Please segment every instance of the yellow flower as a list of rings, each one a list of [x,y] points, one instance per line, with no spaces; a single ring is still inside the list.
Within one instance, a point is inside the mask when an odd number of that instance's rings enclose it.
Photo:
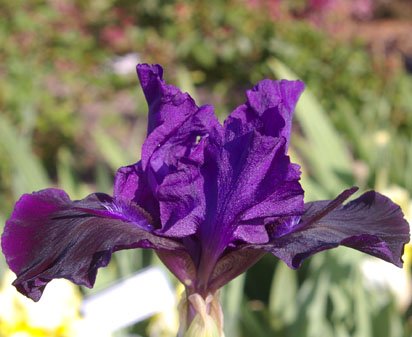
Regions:
[[[73,337],[78,335],[81,318],[79,314],[79,310],[81,302],[81,296],[77,288],[67,280],[56,280],[52,282],[45,292],[41,301],[37,303],[30,300],[17,292],[11,284],[15,276],[8,270],[4,276],[0,289],[0,337]]]
[[[412,221],[412,201],[408,191],[398,186],[392,186],[383,190],[382,189],[382,193],[391,199],[400,206],[404,214],[407,221],[410,225]],[[409,272],[412,264],[412,245],[410,241],[405,247],[403,258],[404,262],[404,269]]]

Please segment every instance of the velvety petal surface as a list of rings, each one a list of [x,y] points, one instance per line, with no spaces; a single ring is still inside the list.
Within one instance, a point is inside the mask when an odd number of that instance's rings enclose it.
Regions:
[[[238,246],[234,251],[228,251],[225,255],[220,258],[215,267],[209,281],[208,290],[212,293],[222,287],[241,274],[245,272],[257,262],[267,253],[261,250],[242,248],[242,246]]]
[[[238,136],[249,132],[255,130],[261,134],[274,137],[284,137],[286,141],[286,151],[289,143],[293,115],[295,107],[300,96],[304,89],[304,83],[300,81],[290,81],[286,80],[276,81],[266,79],[261,81],[252,89],[246,92],[247,102],[239,107],[231,113],[225,123],[226,130],[232,132]]]
[[[267,242],[268,238],[266,231],[261,231],[262,237],[256,237],[256,230],[250,230],[251,235],[248,239],[247,229],[242,231],[241,226],[265,227],[266,220],[271,218],[298,214],[303,211],[303,191],[299,183],[300,172],[298,167],[290,163],[289,157],[284,154],[285,142],[283,138],[277,138],[262,136],[255,132],[251,132],[226,143],[222,146],[218,144],[209,144],[205,153],[205,161],[201,171],[204,181],[206,201],[206,222],[201,229],[202,240],[211,244],[215,245],[217,240],[222,240],[222,246],[226,246],[234,237],[230,236],[237,230],[237,239],[241,239],[247,242],[262,243]]]
[[[201,170],[204,178],[208,223],[202,234],[208,241],[213,239],[219,231],[227,235],[234,233],[236,238],[250,243],[264,243],[269,239],[263,226],[274,217],[298,215],[303,211],[303,191],[299,183],[300,175],[299,166],[291,163],[289,158],[286,154],[294,108],[304,86],[301,81],[281,81],[263,80],[246,93],[247,102],[234,110],[226,120],[222,137],[210,137],[209,144],[205,151],[205,162]]]
[[[356,187],[345,191],[334,200],[330,201],[322,201],[307,203],[305,207],[305,212],[296,226],[272,239],[270,245],[261,246],[284,261],[292,268],[298,268],[304,259],[320,251],[336,247],[341,245],[353,248],[380,258],[401,267],[402,263],[401,257],[405,243],[409,242],[409,227],[399,206],[395,204],[388,198],[374,191],[367,192],[345,205],[341,205],[349,196],[355,192]]]
[[[196,214],[193,209],[200,210],[193,199],[183,189],[182,183],[189,181],[191,177],[184,177],[180,171],[187,171],[179,161],[183,158],[189,158],[198,146],[202,138],[206,137],[214,129],[222,128],[214,114],[213,108],[209,106],[198,107],[189,95],[181,92],[178,88],[165,83],[162,77],[163,72],[161,67],[157,65],[151,66],[145,64],[137,66],[137,70],[149,107],[149,119],[148,136],[143,145],[142,154],[142,161],[130,166],[120,168],[116,175],[114,193],[115,199],[122,199],[131,200],[154,216],[158,232],[172,236],[186,236],[194,233],[197,227]],[[184,194],[177,195],[177,191]],[[185,214],[180,214],[181,210]]]
[[[163,80],[163,69],[158,65],[152,65],[142,64],[137,66],[137,71],[139,79],[149,107],[148,135],[142,149],[142,164],[145,171],[150,160],[153,165],[154,172],[159,172],[160,176],[158,179],[165,175],[160,171],[168,168],[163,166],[175,165],[176,161],[189,150],[196,142],[197,137],[206,134],[210,126],[218,123],[211,106],[198,107],[189,94],[181,92],[179,88],[168,84]],[[152,159],[154,152],[160,150],[156,157]],[[173,151],[169,151],[171,146],[173,146]]]
[[[263,244],[268,242],[269,237],[265,226],[274,219],[301,215],[303,211],[303,191],[299,183],[300,175],[299,166],[291,163],[286,151],[294,105],[303,88],[301,82],[279,82],[266,80],[259,83],[252,91],[248,92],[248,101],[232,113],[225,122],[223,132],[212,132],[205,140],[203,162],[200,166],[200,175],[203,187],[202,196],[198,199],[204,201],[205,209],[204,221],[200,223],[198,236],[202,250],[198,276],[199,288],[206,287],[219,259],[230,244],[234,242],[240,243]],[[293,102],[284,102],[289,98],[283,96],[289,91],[294,91]]]
[[[181,249],[181,245],[173,241],[153,235],[150,216],[137,205],[123,202],[114,202],[111,197],[103,194],[93,194],[80,201],[71,201],[64,191],[56,189],[47,189],[36,193],[23,195],[17,203],[10,218],[6,223],[1,242],[3,252],[10,267],[17,275],[14,285],[20,292],[36,301],[40,298],[43,291],[48,282],[55,278],[66,278],[77,284],[89,287],[93,286],[98,268],[106,266],[109,262],[112,253],[118,250],[142,247],[168,250]]]
[[[195,283],[196,277],[196,268],[193,261],[191,256],[189,255],[187,251],[158,249],[156,253],[160,259],[169,269],[188,289],[192,289]]]
[[[190,116],[179,125],[177,125],[175,130],[171,133],[167,135],[167,139],[164,139],[163,143],[158,143],[156,148],[148,160],[148,164],[146,171],[151,185],[151,189],[155,192],[161,184],[166,176],[176,171],[179,161],[183,158],[187,158],[195,149],[202,138],[207,136],[212,130],[221,127],[214,114],[212,106],[205,106],[198,109],[194,114]],[[149,135],[143,146],[152,140]],[[145,161],[142,156],[142,163]]]
[[[121,200],[125,202],[132,202],[137,204],[147,212],[150,214],[153,220],[152,225],[157,228],[161,228],[160,219],[159,201],[155,197],[148,180],[147,176],[143,170],[140,160],[138,163],[131,165],[119,168],[115,176],[114,187],[114,196],[116,200]]]
[[[157,197],[159,201],[162,225],[160,232],[166,235],[176,237],[184,237],[196,233],[204,218],[205,214],[205,209],[203,192],[203,182],[199,173],[199,169],[196,162],[192,162],[188,159],[181,162],[176,172],[165,177],[163,182],[158,189]]]

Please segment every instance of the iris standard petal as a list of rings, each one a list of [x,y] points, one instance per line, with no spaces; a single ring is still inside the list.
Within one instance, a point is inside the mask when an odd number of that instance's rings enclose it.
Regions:
[[[298,268],[303,260],[317,252],[342,245],[353,248],[380,258],[401,267],[402,263],[401,258],[404,244],[409,242],[409,227],[399,206],[395,204],[388,198],[374,191],[367,192],[358,198],[342,206],[345,199],[355,192],[356,187],[345,191],[334,200],[313,202],[305,204],[305,211],[298,225],[289,233],[273,239],[270,245],[265,245],[265,248],[284,261],[292,268]]]
[[[183,93],[176,87],[166,84],[163,79],[163,69],[158,65],[151,65],[143,64],[137,66],[137,73],[145,96],[148,104],[148,133],[147,138],[142,148],[142,163],[145,171],[150,158],[158,146],[164,143],[166,139],[173,135],[184,121],[199,109],[189,94]]]
[[[155,151],[169,141],[175,146],[174,151],[163,154],[170,156],[172,160],[175,157],[180,157],[185,152],[186,148],[195,144],[197,136],[201,136],[206,133],[207,128],[209,124],[217,122],[211,106],[207,106],[199,108],[189,94],[181,92],[179,88],[166,84],[163,78],[163,69],[158,65],[152,65],[142,64],[137,66],[137,72],[149,107],[148,126],[148,133],[147,138],[142,148],[142,164],[145,171],[150,159]],[[167,158],[161,155],[161,160],[153,164],[156,166],[155,171],[158,171],[164,163],[169,165],[174,163],[168,163]],[[186,128],[182,133],[182,127]]]
[[[299,183],[300,173],[298,166],[291,164],[289,158],[285,154],[285,139],[261,135],[257,132],[253,131],[236,138],[222,145],[210,142],[205,150],[205,159],[201,169],[201,173],[204,183],[204,192],[206,199],[206,217],[205,222],[200,229],[200,234],[202,242],[216,253],[236,238],[251,243],[263,243],[268,241],[268,237],[264,227],[268,218],[297,215],[303,213],[303,191]],[[247,228],[251,226],[261,226],[263,230]],[[246,226],[239,230],[240,226]],[[246,235],[250,230],[250,236]]]
[[[180,159],[190,156],[197,146],[200,140],[214,130],[218,130],[222,128],[214,114],[212,106],[202,106],[185,120],[181,121],[181,124],[175,126],[175,129],[165,136],[161,143],[157,143],[156,148],[148,159],[148,164],[145,170],[149,176],[149,182],[151,185],[151,189],[155,192],[158,187],[166,176],[176,171]],[[151,140],[150,135],[145,142],[143,148]]]
[[[189,155],[197,145],[200,139],[208,134],[212,129],[222,128],[214,114],[213,107],[209,106],[198,107],[193,100],[187,93],[183,93],[176,87],[166,84],[163,79],[163,69],[158,65],[152,65],[142,64],[137,67],[139,78],[149,106],[149,116],[148,135],[142,150],[142,161],[132,165],[120,168],[116,175],[114,193],[115,198],[132,200],[151,213],[154,212],[156,216],[159,215],[159,205],[156,199],[157,190],[165,177],[176,171],[179,159]]]
[[[42,292],[49,281],[56,278],[66,278],[77,284],[89,287],[93,286],[98,268],[106,266],[109,262],[112,253],[118,250],[141,247],[146,248],[177,249],[181,248],[179,244],[168,239],[157,237],[151,233],[150,217],[136,205],[121,202],[116,204],[110,196],[102,194],[93,194],[80,201],[71,201],[64,191],[56,189],[47,189],[31,194],[24,194],[17,203],[13,212],[6,224],[2,237],[2,250],[11,269],[16,273],[17,277],[14,284],[20,292],[36,301],[40,299]]]
[[[304,83],[300,81],[289,81],[285,80],[279,81],[275,81],[266,79],[261,81],[252,89],[246,92],[247,102],[232,112],[225,122],[225,127],[227,131],[232,132],[238,136],[254,130],[263,135],[275,137],[284,137],[286,141],[286,151],[289,143],[293,115],[295,107],[300,96],[304,89]]]
[[[161,231],[164,235],[182,238],[191,234],[195,234],[204,218],[205,214],[204,196],[202,192],[203,188],[203,183],[197,165],[187,160],[182,160],[177,171],[167,176],[159,188],[157,196],[160,204],[160,209],[162,226]]]
[[[236,109],[226,120],[223,128],[216,123],[193,149],[184,160],[179,159],[179,171],[169,175],[159,187],[165,201],[162,213],[168,215],[167,220],[174,218],[173,222],[186,229],[195,224],[197,228],[195,235],[199,243],[198,251],[191,254],[201,257],[198,264],[197,289],[206,289],[210,282],[210,277],[223,280],[225,272],[215,272],[220,257],[225,256],[227,247],[234,242],[261,244],[268,242],[269,237],[265,226],[270,220],[303,214],[303,191],[299,183],[300,175],[299,166],[291,163],[286,151],[294,105],[303,88],[302,82],[291,82],[261,81],[248,95],[247,103]],[[289,97],[283,97],[289,90],[295,93]],[[266,123],[271,123],[272,129],[266,127]],[[256,104],[258,99],[262,99],[261,105]],[[201,160],[192,159],[193,154]]]
[[[242,111],[239,107],[229,117],[225,123],[223,133],[209,133],[204,149],[204,159],[200,169],[200,176],[204,187],[202,193],[205,199],[205,220],[200,224],[198,235],[202,252],[199,267],[198,279],[200,288],[207,287],[216,264],[231,242],[262,244],[268,242],[269,238],[265,225],[274,219],[301,215],[303,211],[303,191],[299,183],[300,175],[299,166],[291,163],[286,153],[287,140],[282,134],[285,122],[277,109],[266,109],[263,116],[256,113],[253,117],[237,114]],[[282,120],[277,133],[263,133],[265,118],[270,118]]]
[[[119,168],[115,176],[113,196],[117,200],[121,200],[125,202],[134,203],[138,205],[152,216],[152,225],[156,228],[160,228],[161,226],[159,218],[160,217],[159,202],[155,197],[148,181],[148,177],[143,170],[140,160],[138,163],[131,165]]]
[[[215,225],[220,227],[216,230],[232,233],[235,228],[235,238],[246,242],[263,243],[267,241],[268,237],[265,229],[257,226],[264,226],[268,220],[279,217],[300,215],[303,211],[303,191],[299,183],[300,169],[298,165],[292,163],[286,154],[294,108],[304,88],[303,81],[281,81],[263,80],[246,93],[247,101],[232,112],[225,122],[223,139],[212,139],[206,151],[207,160],[202,168],[205,184],[207,213],[215,214],[215,218],[207,221],[213,224],[207,227],[206,236],[216,237]],[[233,227],[226,230],[225,226]],[[213,205],[215,199],[219,200]]]

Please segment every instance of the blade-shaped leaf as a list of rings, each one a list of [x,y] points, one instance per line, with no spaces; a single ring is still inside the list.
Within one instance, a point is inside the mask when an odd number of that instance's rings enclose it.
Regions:
[[[33,153],[31,148],[30,139],[27,138],[20,135],[18,131],[8,120],[5,116],[0,115],[0,147],[7,157],[5,159],[9,161],[13,169],[12,182],[13,180],[13,192],[16,198],[24,192],[42,189],[50,185],[47,175],[38,158]]]

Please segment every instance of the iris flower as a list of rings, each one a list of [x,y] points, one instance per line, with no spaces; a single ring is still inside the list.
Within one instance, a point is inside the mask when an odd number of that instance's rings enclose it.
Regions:
[[[106,266],[115,251],[134,248],[152,248],[166,266],[186,287],[186,295],[181,304],[181,336],[202,335],[197,329],[202,326],[216,331],[216,336],[222,335],[222,315],[216,294],[221,287],[256,263],[264,254],[271,253],[293,268],[298,268],[304,259],[318,252],[341,245],[353,248],[385,260],[401,267],[403,246],[409,241],[409,227],[399,207],[386,197],[374,191],[366,192],[353,201],[344,203],[358,188],[349,188],[332,200],[304,203],[304,192],[300,184],[300,166],[291,162],[287,154],[294,108],[304,88],[302,81],[283,81],[263,80],[246,93],[246,102],[238,107],[220,125],[210,105],[198,106],[189,95],[164,82],[162,68],[158,65],[141,64],[136,68],[149,108],[147,137],[142,147],[141,160],[131,166],[120,167],[115,176],[113,196],[101,193],[92,194],[81,200],[72,201],[64,191],[52,188],[22,195],[6,224],[2,238],[2,249],[9,266],[17,275],[14,285],[18,291],[38,302],[45,287],[52,279],[63,278],[87,287],[93,286],[98,268]]]

